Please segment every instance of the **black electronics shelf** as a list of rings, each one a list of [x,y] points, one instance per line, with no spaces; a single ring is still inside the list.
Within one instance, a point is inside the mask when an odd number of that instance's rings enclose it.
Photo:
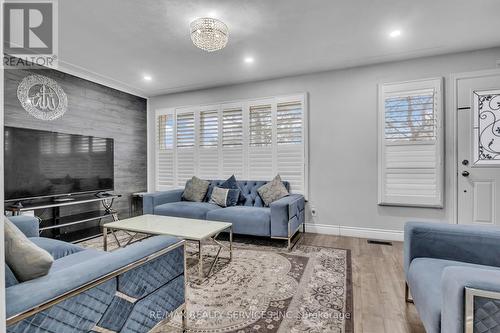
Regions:
[[[53,238],[69,242],[76,242],[95,237],[100,235],[101,229],[100,225],[103,219],[109,219],[109,222],[118,220],[117,212],[112,207],[114,200],[122,196],[117,194],[108,194],[103,196],[89,195],[68,198],[64,200],[53,200],[28,202],[21,205],[17,204],[9,206],[7,202],[5,210],[12,213],[12,215],[22,215],[23,212],[38,210],[49,209],[53,209],[53,217],[48,219],[39,219],[40,223],[40,236]],[[96,210],[69,215],[60,215],[60,208],[63,207],[92,203],[95,202],[100,202],[104,210]],[[59,229],[83,224],[93,222],[93,225],[73,231],[63,232]],[[94,222],[99,222],[97,227]]]

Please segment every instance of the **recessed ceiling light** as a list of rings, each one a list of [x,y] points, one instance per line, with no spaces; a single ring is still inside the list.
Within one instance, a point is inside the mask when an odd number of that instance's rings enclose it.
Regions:
[[[144,75],[143,78],[145,81],[151,81],[152,79],[153,78],[149,75]]]
[[[244,60],[245,63],[250,64],[254,62],[254,58],[252,57],[245,57]]]
[[[401,30],[394,30],[390,32],[389,35],[391,38],[395,38],[401,36],[402,33]]]

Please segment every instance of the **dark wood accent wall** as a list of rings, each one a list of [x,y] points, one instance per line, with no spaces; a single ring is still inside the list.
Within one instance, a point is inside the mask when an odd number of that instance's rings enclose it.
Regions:
[[[54,70],[46,69],[38,70],[5,70],[5,125],[10,126],[109,138],[114,138],[114,160],[115,192],[124,196],[116,201],[114,207],[118,209],[120,218],[128,216],[131,193],[147,190],[147,124],[146,99],[126,93],[80,78]],[[17,88],[21,80],[29,74],[39,74],[55,79],[68,96],[68,110],[61,118],[51,121],[38,120],[24,110],[17,99]]]

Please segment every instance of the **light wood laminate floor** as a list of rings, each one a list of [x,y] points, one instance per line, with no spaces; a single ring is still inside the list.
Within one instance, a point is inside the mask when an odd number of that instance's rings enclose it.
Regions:
[[[311,245],[342,248],[351,250],[353,281],[354,319],[355,333],[425,333],[415,308],[413,304],[407,304],[404,300],[403,246],[403,242],[393,242],[393,246],[370,244],[365,239],[306,233],[303,241],[303,245]]]

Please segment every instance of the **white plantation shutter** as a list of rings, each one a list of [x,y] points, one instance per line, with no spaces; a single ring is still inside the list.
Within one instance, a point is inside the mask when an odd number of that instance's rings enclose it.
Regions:
[[[277,104],[277,140],[278,144],[303,144],[303,112],[302,103],[299,99],[298,101],[290,101],[282,102]]]
[[[176,163],[177,177],[177,186],[183,186],[187,180],[191,178],[196,173],[195,146],[195,115],[193,110],[181,113],[177,113],[176,120],[176,154],[177,159]]]
[[[200,124],[199,129],[200,141],[199,143],[200,147],[218,147],[218,134],[219,130],[218,125],[219,121],[218,117],[218,110],[211,110],[207,111],[200,111]]]
[[[222,165],[222,178],[226,179],[227,178],[234,174],[238,178],[242,179],[244,174],[244,162],[243,115],[243,107],[240,105],[223,105],[222,108]]]
[[[272,115],[272,108],[271,104],[266,104],[262,105],[252,105],[249,107],[250,117],[249,116],[250,122],[249,126],[250,130],[250,146],[257,147],[267,147],[271,146],[272,142],[272,132],[273,128]]]
[[[403,141],[409,142],[424,141],[432,141],[436,139],[436,118],[434,114],[434,107],[435,99],[433,90],[412,91],[404,95],[390,95],[385,98],[385,140],[394,142]]]
[[[442,93],[442,79],[433,79],[412,82],[382,85],[380,89],[379,114],[379,204],[431,207],[443,207],[443,172]]]
[[[193,148],[195,144],[195,119],[194,112],[188,112],[184,113],[177,113],[177,125],[176,130],[177,144],[177,148]]]
[[[293,192],[298,193],[305,193],[305,187],[304,132],[304,112],[302,99],[292,99],[283,101],[277,103],[276,119],[277,145],[277,172],[281,175],[282,179],[289,181]]]
[[[156,186],[160,189],[167,189],[175,186],[174,152],[174,132],[175,120],[173,111],[172,109],[171,113],[161,114],[157,116],[156,129],[156,140],[157,144],[156,157],[157,173]]]
[[[273,109],[271,103],[257,103],[249,105],[249,136],[248,159],[248,177],[252,180],[271,180],[275,172],[273,148]]]
[[[212,109],[200,111],[199,128],[198,168],[198,176],[203,179],[210,179],[219,178],[219,120],[219,114],[218,109]]]
[[[307,195],[307,117],[304,94],[300,94],[240,102],[229,102],[218,105],[214,105],[172,109],[156,111],[158,135],[156,141],[157,172],[156,185],[159,190],[184,186],[185,182],[194,175],[204,179],[225,179],[234,174],[240,180],[270,180],[278,173],[291,184],[292,192]]]

